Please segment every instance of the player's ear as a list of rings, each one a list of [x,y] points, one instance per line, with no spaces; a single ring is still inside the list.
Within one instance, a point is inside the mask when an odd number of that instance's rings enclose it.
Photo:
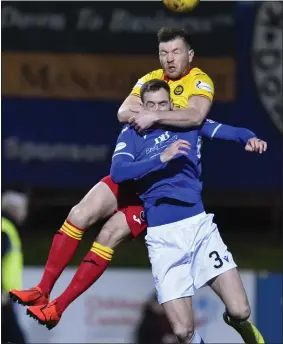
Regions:
[[[171,100],[170,98],[170,111],[172,111],[174,107],[173,102],[172,98]]]
[[[195,50],[191,49],[188,51],[189,59],[190,64],[191,63],[194,57],[194,51]]]

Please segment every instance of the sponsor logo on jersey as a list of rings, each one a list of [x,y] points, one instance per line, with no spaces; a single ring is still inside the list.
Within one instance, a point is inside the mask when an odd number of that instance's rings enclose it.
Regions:
[[[170,137],[170,135],[168,131],[165,131],[164,134],[161,135],[154,139],[155,141],[155,143],[156,145],[169,139]]]
[[[177,140],[178,140],[178,135],[175,135],[171,137],[170,136],[168,132],[165,132],[164,134],[155,139],[155,145],[146,149],[146,154],[151,154],[156,153],[154,154],[158,154],[162,153],[159,151],[163,150],[162,151],[166,149],[169,145]],[[156,156],[154,155],[149,158]],[[158,140],[158,144],[157,142],[156,140]]]
[[[282,64],[283,60],[282,43],[283,36],[282,31],[283,5],[282,2],[264,2],[259,5],[255,19],[252,49],[252,63],[253,75],[257,90],[261,103],[268,115],[279,131],[283,134],[283,121],[282,114],[283,110],[282,101]]]
[[[181,95],[183,93],[184,89],[182,85],[178,85],[174,90],[174,94],[177,95]]]
[[[196,88],[207,91],[211,93],[213,93],[212,87],[207,83],[200,80],[198,80],[195,85],[196,87]]]
[[[115,152],[119,151],[123,149],[127,146],[125,142],[119,142],[116,146],[115,151],[113,152]]]

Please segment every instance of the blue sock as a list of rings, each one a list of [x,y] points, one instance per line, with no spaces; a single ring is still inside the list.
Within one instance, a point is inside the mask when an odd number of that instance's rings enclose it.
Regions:
[[[205,344],[203,340],[197,331],[195,329],[194,334],[195,335],[193,335],[191,343],[194,344]]]

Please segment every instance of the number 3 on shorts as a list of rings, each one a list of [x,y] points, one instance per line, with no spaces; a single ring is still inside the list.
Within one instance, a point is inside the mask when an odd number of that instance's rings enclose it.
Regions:
[[[214,267],[215,268],[217,269],[222,267],[223,266],[223,262],[221,258],[220,257],[219,253],[217,251],[213,251],[209,254],[209,258],[213,258],[215,262],[218,262],[218,264],[215,264]]]

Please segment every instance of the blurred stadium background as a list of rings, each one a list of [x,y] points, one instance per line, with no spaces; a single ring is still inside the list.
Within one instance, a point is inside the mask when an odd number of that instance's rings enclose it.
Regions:
[[[19,189],[28,193],[30,200],[29,217],[22,231],[25,264],[24,285],[29,288],[38,281],[55,231],[59,228],[73,205],[102,177],[108,174],[112,150],[121,127],[116,118],[117,109],[139,77],[158,67],[156,32],[161,26],[175,26],[187,28],[192,35],[196,54],[195,64],[207,72],[215,83],[216,91],[215,103],[209,117],[222,122],[251,129],[268,142],[268,152],[262,156],[249,155],[237,144],[218,142],[205,142],[203,150],[204,199],[208,211],[215,213],[215,221],[241,269],[252,307],[254,320],[271,343],[282,343],[282,246],[283,240],[282,217],[282,140],[283,128],[282,95],[282,2],[203,2],[190,14],[169,13],[160,2],[8,2],[2,1],[2,189]],[[125,343],[129,342],[150,343],[150,338],[156,338],[154,344],[173,343],[167,325],[154,302],[145,308],[154,293],[144,241],[142,237],[117,249],[112,266],[95,286],[69,308],[58,328],[49,332],[25,316],[22,308],[19,313],[28,341],[33,343],[102,342]],[[205,288],[195,298],[196,322],[206,342],[233,343],[241,341],[221,320],[223,307],[212,293]],[[59,281],[52,296],[62,291],[71,278],[73,271],[89,248],[100,226],[89,229],[71,266]],[[141,319],[146,319],[140,331]]]

